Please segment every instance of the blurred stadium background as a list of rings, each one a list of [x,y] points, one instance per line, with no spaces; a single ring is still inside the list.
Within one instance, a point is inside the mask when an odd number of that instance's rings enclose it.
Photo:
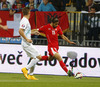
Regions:
[[[94,16],[93,24],[90,18],[87,22],[87,18],[91,17],[90,17],[90,13],[80,11],[76,11],[76,7],[75,7],[77,3],[73,0],[68,0],[70,1],[66,4],[66,8],[65,11],[61,12],[31,12],[32,14],[30,19],[32,28],[37,28],[43,25],[50,23],[49,19],[53,16],[55,17],[59,17],[60,21],[60,24],[63,29],[64,34],[72,41],[76,42],[78,44],[76,45],[71,45],[66,42],[59,37],[60,53],[68,68],[71,69],[71,67],[74,67],[73,73],[80,72],[82,72],[84,77],[81,79],[75,79],[74,77],[70,77],[66,76],[64,72],[59,70],[59,66],[55,59],[53,62],[46,62],[48,61],[43,62],[39,62],[36,67],[35,74],[35,76],[40,79],[38,81],[26,80],[21,73],[21,68],[27,64],[29,59],[25,60],[26,56],[26,55],[21,48],[20,43],[21,45],[21,39],[19,35],[18,34],[18,28],[19,22],[22,17],[22,12],[18,12],[11,16],[9,15],[9,11],[5,11],[1,10],[0,13],[0,18],[2,18],[2,25],[7,25],[9,29],[6,31],[0,29],[0,56],[1,60],[0,69],[0,81],[1,87],[19,87],[17,86],[26,87],[28,86],[31,87],[35,86],[40,87],[45,87],[43,86],[49,87],[53,86],[62,87],[68,86],[69,87],[85,87],[83,86],[90,87],[99,87],[100,85],[100,53],[99,55],[100,49],[100,31],[98,29],[98,40],[94,40],[94,38],[90,39],[88,39],[88,33],[91,26],[91,24],[96,26],[100,29],[100,19],[100,15],[99,10]],[[44,35],[45,34],[40,34],[43,36],[38,36],[32,35],[33,44],[35,45],[42,55],[47,55],[47,50],[46,48],[47,44],[47,40]],[[66,58],[67,60],[67,52],[70,51],[74,51],[78,53],[78,55],[77,60],[71,60],[69,58],[67,62]],[[18,57],[18,55],[21,55],[21,57]],[[18,53],[21,52],[22,50],[22,54]],[[99,0],[97,2],[99,5]],[[44,18],[44,21],[43,19],[39,18]],[[75,63],[74,64],[74,65],[71,64]],[[37,70],[39,69],[40,71]]]

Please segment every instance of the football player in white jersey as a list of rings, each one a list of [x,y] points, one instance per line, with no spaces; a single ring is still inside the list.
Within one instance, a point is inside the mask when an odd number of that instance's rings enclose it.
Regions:
[[[32,34],[38,34],[40,33],[36,31],[32,32],[31,31],[31,27],[29,22],[30,14],[30,9],[28,7],[24,7],[26,8],[23,8],[22,13],[23,11],[23,17],[20,22],[19,34],[21,35],[22,41],[21,43],[22,47],[26,53],[29,58],[30,56],[31,60],[31,61],[26,67],[22,68],[22,71],[24,75],[27,79],[38,80],[38,79],[33,76],[33,72],[34,68],[35,65],[38,61],[47,59],[49,57],[47,56],[41,56],[32,44],[31,35]],[[28,74],[28,70],[30,70],[29,75]]]

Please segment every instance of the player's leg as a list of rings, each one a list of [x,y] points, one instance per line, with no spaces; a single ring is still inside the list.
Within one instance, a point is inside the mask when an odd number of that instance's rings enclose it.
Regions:
[[[49,48],[48,52],[49,50],[49,55],[53,56],[52,57],[52,58],[56,58],[59,62],[60,65],[64,71],[68,74],[68,70],[61,57],[56,48]],[[70,73],[71,73],[71,72],[70,71]]]
[[[38,62],[41,61],[37,58],[30,58],[32,59],[30,63],[26,66],[27,71],[28,70],[32,67]]]
[[[35,80],[39,80],[33,76],[34,74],[35,65],[31,67],[29,71],[28,79]]]
[[[28,76],[28,70],[32,68],[30,67],[32,67],[39,61],[41,60],[35,57],[40,56],[41,57],[37,50],[33,47],[33,45],[30,46],[29,46],[25,48],[23,48],[26,53],[28,56],[29,57],[31,57],[31,61],[30,62],[26,67],[22,68],[22,71],[25,77],[25,78],[29,79]]]
[[[41,60],[48,60],[49,59],[48,56],[42,56],[38,58]]]
[[[48,59],[50,61],[51,61],[55,58],[53,56],[49,56]]]
[[[40,60],[36,58],[35,59],[33,58],[32,57],[30,62],[26,67],[22,68],[22,71],[25,77],[25,78],[30,79],[28,75],[28,70],[31,69],[33,69],[31,68],[35,66],[35,64]],[[34,78],[34,80],[35,80],[35,79]]]
[[[34,73],[33,74],[35,67],[35,65],[31,67],[29,71],[29,75],[33,75]]]
[[[68,75],[69,76],[74,76],[73,71],[72,73],[70,69],[68,72],[68,70],[61,57],[59,53],[55,53],[54,56],[59,62],[59,63],[62,68]]]
[[[54,57],[58,60],[60,65],[65,72],[68,73],[68,70],[61,57],[59,53],[56,53],[52,56]]]
[[[49,50],[49,55],[53,56],[52,57],[52,58],[56,58],[59,62],[59,63],[63,70],[64,70],[67,74],[68,70],[61,57],[56,48],[51,47],[51,49],[49,46],[48,52]]]
[[[33,76],[35,67],[36,64],[30,68],[29,72],[28,79],[37,80],[39,80]],[[40,55],[35,57],[38,58],[40,60],[48,60],[48,56],[42,56]]]
[[[33,72],[35,68],[35,65],[29,69],[29,75],[33,75]],[[28,64],[29,64],[32,59],[30,57],[30,60]]]
[[[37,80],[39,80],[33,76],[34,72],[34,70],[36,63],[35,65],[31,67],[29,72],[28,79]],[[42,56],[40,55],[35,57],[38,59],[40,60],[38,61],[43,60],[48,60],[48,56]],[[37,60],[36,64],[38,62]]]

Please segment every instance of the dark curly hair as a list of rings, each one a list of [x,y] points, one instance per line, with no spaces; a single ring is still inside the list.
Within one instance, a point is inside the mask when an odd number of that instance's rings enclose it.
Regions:
[[[51,23],[59,22],[58,18],[56,17],[51,17]]]

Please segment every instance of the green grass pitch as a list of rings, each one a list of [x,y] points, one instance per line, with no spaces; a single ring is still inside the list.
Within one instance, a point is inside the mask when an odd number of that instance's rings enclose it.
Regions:
[[[37,80],[28,80],[24,78],[23,74],[13,74],[9,73],[11,74],[5,73],[0,73],[0,87],[100,87],[100,78],[84,77],[81,79],[76,79],[73,77],[63,76],[47,75],[34,75],[35,77],[39,79],[40,80],[35,81]]]

